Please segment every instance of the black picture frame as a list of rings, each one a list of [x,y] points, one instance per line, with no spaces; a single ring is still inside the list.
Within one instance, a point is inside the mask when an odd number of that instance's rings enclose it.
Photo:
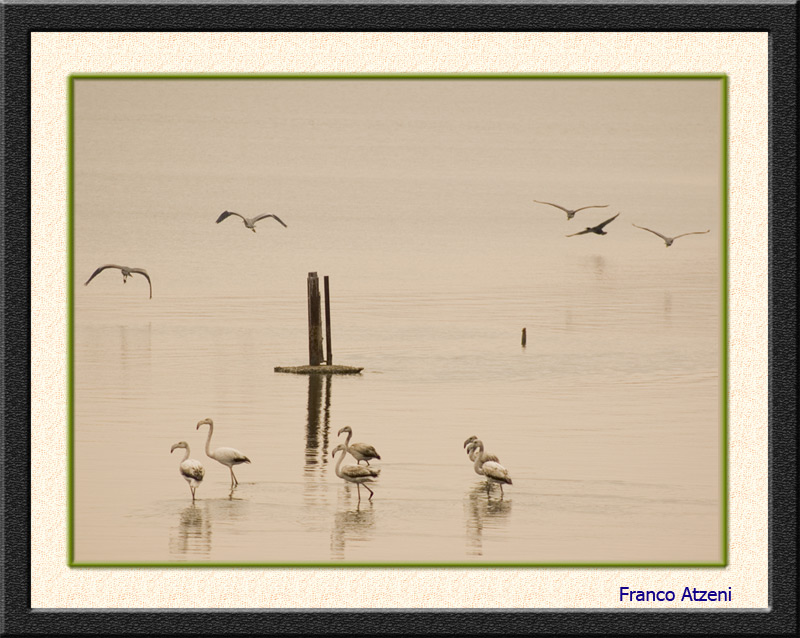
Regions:
[[[0,437],[3,451],[2,538],[3,548],[1,635],[64,634],[136,635],[141,634],[323,634],[476,633],[528,634],[543,633],[620,633],[784,634],[796,631],[796,294],[797,138],[796,133],[797,5],[779,1],[761,3],[712,2],[649,4],[388,4],[253,4],[6,4],[2,6],[3,37],[4,155],[3,214],[0,228],[2,260],[3,348],[3,427]],[[30,489],[31,367],[30,94],[31,31],[665,31],[768,31],[770,40],[770,70],[769,355],[770,499],[769,610],[637,612],[617,610],[450,610],[446,609],[338,610],[31,610],[30,605]]]

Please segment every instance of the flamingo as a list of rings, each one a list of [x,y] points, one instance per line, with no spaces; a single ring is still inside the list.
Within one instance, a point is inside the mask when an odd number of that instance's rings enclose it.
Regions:
[[[218,224],[232,215],[236,215],[242,219],[245,226],[250,229],[255,233],[256,232],[255,223],[266,218],[273,218],[286,228],[287,226],[277,215],[271,214],[264,214],[251,218],[247,218],[235,212],[229,211],[225,211],[217,218],[216,223]]]
[[[500,464],[494,455],[484,455],[483,442],[479,440],[475,440],[470,446],[479,449],[479,454],[476,455],[474,467],[476,473],[486,476],[487,480],[487,497],[493,483],[499,483],[501,490],[501,499],[503,495],[503,484],[512,484],[512,480],[506,468]],[[484,456],[494,458],[484,460]]]
[[[205,449],[207,456],[218,461],[220,463],[229,467],[231,478],[231,488],[238,486],[238,482],[233,471],[233,466],[244,463],[250,463],[251,461],[239,451],[233,448],[227,447],[221,447],[216,449],[212,452],[210,449],[210,443],[213,432],[213,420],[209,417],[198,422],[196,429],[205,424],[209,424],[209,434],[206,443]]]
[[[483,475],[482,466],[487,462],[499,462],[499,458],[493,454],[485,453],[483,447],[483,442],[476,438],[467,448],[467,453],[469,454],[469,458],[474,462],[474,470],[478,475]]]
[[[352,455],[356,459],[358,464],[364,459],[369,467],[369,459],[382,459],[373,446],[363,443],[354,443],[350,445],[350,441],[352,437],[352,429],[348,425],[338,431],[337,436],[340,436],[343,432],[347,432],[348,435],[344,445],[348,453]]]
[[[120,269],[123,277],[123,283],[126,283],[128,277],[132,276],[132,274],[142,274],[148,281],[150,289],[150,298],[152,298],[152,284],[149,276],[146,270],[139,268],[133,268],[112,264],[107,264],[97,268],[83,285],[88,285],[92,279],[105,269],[110,268],[115,268]]]
[[[182,441],[173,445],[170,452],[180,448],[185,449],[186,453],[180,464],[179,469],[180,474],[188,482],[192,495],[192,501],[195,502],[195,492],[196,488],[202,482],[205,472],[204,468],[200,462],[194,459],[190,459],[190,450],[187,442]]]
[[[665,247],[670,247],[674,241],[678,238],[688,235],[699,234],[705,234],[711,231],[710,230],[704,231],[700,231],[685,233],[678,235],[674,237],[669,237],[651,229],[632,224],[636,227],[650,232],[656,235],[662,239],[665,243]]]
[[[602,229],[619,216],[620,212],[616,215],[593,227],[588,227],[584,230],[570,235],[566,235],[566,237],[570,237],[583,234],[592,233],[600,235],[605,235],[608,233]]]
[[[594,205],[586,206],[576,209],[568,209],[564,207],[557,204],[535,200],[536,203],[540,203],[552,206],[560,209],[565,212],[566,212],[568,220],[572,219],[576,213],[582,210],[590,208],[601,208],[608,207],[608,205]]]
[[[361,501],[360,492],[360,485],[364,484],[365,488],[370,492],[370,501],[375,493],[365,484],[369,482],[373,482],[378,476],[381,470],[359,465],[347,465],[341,468],[341,464],[348,451],[346,444],[338,444],[331,453],[333,457],[339,450],[344,452],[338,460],[335,467],[335,472],[338,477],[348,482],[357,484],[358,490],[358,500]]]

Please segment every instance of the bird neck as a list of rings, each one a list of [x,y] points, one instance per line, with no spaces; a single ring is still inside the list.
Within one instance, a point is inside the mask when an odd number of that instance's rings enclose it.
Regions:
[[[348,448],[349,448],[349,444],[353,434],[351,430],[349,431],[348,431],[345,443],[345,447]]]
[[[483,453],[484,449],[482,445],[478,445],[475,450],[476,452],[474,464],[476,472],[482,466],[483,458]]]
[[[190,450],[188,446],[185,448],[185,455],[183,459],[182,458],[181,463],[185,462],[189,458],[190,454]]]
[[[342,454],[341,455],[338,459],[335,468],[335,474],[340,478],[342,478],[342,474],[340,468],[343,461],[347,453],[345,449],[341,450]]]
[[[214,458],[210,450],[210,442],[212,437],[213,431],[213,423],[208,423],[209,427],[209,432],[205,446],[205,451],[208,457]]]

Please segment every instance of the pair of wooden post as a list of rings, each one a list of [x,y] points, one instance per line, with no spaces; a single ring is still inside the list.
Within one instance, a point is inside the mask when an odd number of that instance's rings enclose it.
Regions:
[[[309,363],[312,366],[319,366],[323,361],[322,338],[322,322],[319,283],[317,272],[309,272],[307,280],[308,304]],[[324,360],[329,366],[333,364],[332,357],[330,311],[329,276],[324,276],[325,321],[326,333],[326,353],[328,357]]]

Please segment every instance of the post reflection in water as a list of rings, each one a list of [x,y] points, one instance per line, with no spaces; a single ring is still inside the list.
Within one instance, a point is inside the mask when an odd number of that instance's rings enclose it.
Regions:
[[[305,456],[304,476],[305,480],[304,493],[306,502],[313,504],[321,499],[326,488],[324,481],[328,460],[327,456],[330,424],[331,386],[331,375],[309,374],[309,379]],[[324,377],[324,404],[323,401],[323,375]]]
[[[208,558],[211,550],[211,540],[212,532],[206,504],[202,509],[194,503],[180,511],[178,526],[174,528],[170,538],[170,553],[185,558],[195,558],[199,557]]]
[[[328,463],[327,455],[330,419],[331,391],[331,375],[325,375],[325,394],[324,409],[322,404],[323,386],[322,374],[309,374],[309,379],[305,458],[306,470],[313,469],[309,466],[324,465]]]
[[[337,511],[335,515],[331,535],[331,560],[342,560],[346,558],[346,548],[348,543],[356,544],[370,540],[375,523],[374,514],[374,504],[370,501],[358,503],[351,509]],[[343,498],[346,503],[350,500],[350,485],[346,485],[340,500]]]
[[[483,556],[483,534],[486,529],[490,534],[492,529],[496,529],[508,523],[512,505],[510,501],[497,498],[487,498],[486,486],[485,482],[479,482],[469,491],[464,501],[466,515],[466,528],[467,554],[471,556]]]

